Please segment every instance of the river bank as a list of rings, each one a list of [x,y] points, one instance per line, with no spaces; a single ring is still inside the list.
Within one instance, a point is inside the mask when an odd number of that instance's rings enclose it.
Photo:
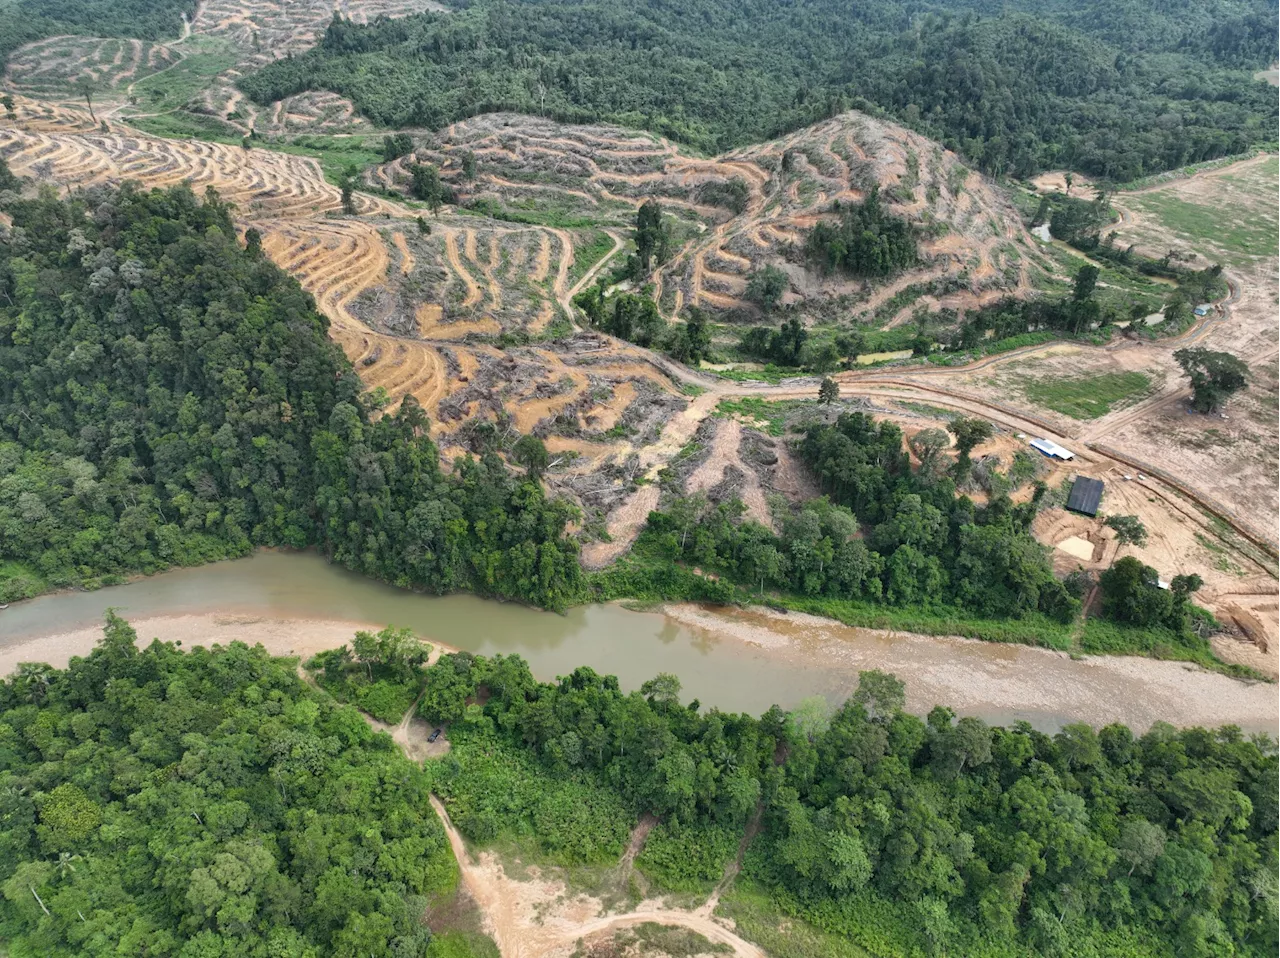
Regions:
[[[380,630],[386,623],[323,619],[272,618],[246,614],[224,613],[195,613],[134,618],[122,613],[138,633],[138,646],[143,649],[154,639],[176,642],[187,649],[199,646],[226,645],[238,640],[250,645],[261,644],[272,656],[297,656],[304,660],[319,652],[350,643],[356,630]],[[30,638],[0,647],[0,675],[8,675],[22,662],[41,661],[61,669],[66,667],[72,657],[88,655],[102,637],[102,625],[93,625]]]
[[[1233,679],[1189,663],[1130,656],[1080,656],[1018,644],[852,628],[817,616],[759,608],[711,610],[691,603],[662,606],[664,614],[684,626],[765,649],[786,661],[802,661],[845,673],[879,668],[907,680],[907,709],[921,715],[940,702],[963,715],[995,711],[1032,715],[1052,713],[1097,726],[1119,721],[1140,733],[1159,720],[1180,726],[1237,724],[1246,729],[1276,734],[1280,716],[1275,686],[1264,682]]]
[[[99,638],[104,611],[111,606],[134,625],[144,646],[156,637],[190,647],[238,640],[262,645],[274,654],[304,657],[351,641],[355,630],[405,626],[439,649],[522,655],[538,678],[550,681],[582,665],[618,677],[624,689],[634,689],[660,671],[679,676],[685,700],[698,699],[704,708],[759,714],[775,703],[786,709],[815,694],[839,705],[856,688],[859,671],[875,668],[895,673],[906,683],[909,709],[923,715],[937,703],[1000,725],[1024,719],[1045,732],[1079,720],[1097,725],[1120,720],[1141,732],[1158,720],[1180,725],[1237,724],[1250,731],[1280,732],[1280,712],[1274,686],[1237,680],[1183,663],[1131,657],[1073,657],[1044,648],[859,628],[800,613],[673,604],[638,613],[615,603],[578,607],[563,615],[461,595],[438,597],[409,593],[331,565],[315,554],[264,553],[241,559],[171,572],[90,593],[61,593],[19,603],[0,614],[0,674],[9,674],[21,661],[45,661],[63,667],[73,655],[87,655]]]

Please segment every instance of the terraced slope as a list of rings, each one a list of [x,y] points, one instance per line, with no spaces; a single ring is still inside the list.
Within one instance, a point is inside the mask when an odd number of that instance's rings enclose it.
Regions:
[[[915,306],[967,308],[1028,289],[1028,264],[1039,257],[1007,200],[979,176],[965,169],[954,155],[911,132],[857,113],[848,113],[778,140],[710,159],[685,156],[668,140],[617,128],[569,126],[512,114],[489,114],[451,125],[410,156],[373,169],[370,184],[385,188],[405,187],[413,162],[435,162],[459,192],[461,202],[513,219],[602,224],[626,230],[642,202],[656,198],[683,223],[680,250],[651,276],[664,312],[674,319],[689,304],[751,319],[757,310],[744,298],[749,273],[767,263],[783,267],[791,283],[785,301],[803,301],[819,315],[826,307],[865,317],[906,288],[919,292],[888,321],[901,323]],[[860,202],[876,187],[891,210],[916,222],[924,234],[922,267],[881,285],[820,275],[807,267],[800,252],[805,233],[822,219],[835,220],[834,202]],[[469,181],[462,174],[462,157],[469,152],[476,160],[477,175]]]
[[[260,230],[267,255],[298,278],[331,321],[331,329],[371,389],[382,389],[389,409],[412,393],[433,418],[438,438],[447,448],[465,446],[477,416],[548,436],[557,455],[581,460],[571,474],[586,476],[604,458],[631,452],[607,433],[625,414],[636,429],[656,433],[665,409],[684,402],[668,375],[644,351],[589,335],[502,351],[482,339],[506,331],[536,336],[555,321],[569,333],[568,304],[575,245],[569,231],[537,227],[512,227],[471,217],[441,216],[428,237],[420,234],[413,211],[367,194],[357,194],[357,217],[336,216],[342,201],[313,160],[266,150],[148,137],[112,121],[104,134],[82,112],[18,98],[15,122],[0,131],[0,150],[17,174],[74,187],[132,179],[153,187],[188,182],[198,191],[211,186],[236,207],[242,227]]]

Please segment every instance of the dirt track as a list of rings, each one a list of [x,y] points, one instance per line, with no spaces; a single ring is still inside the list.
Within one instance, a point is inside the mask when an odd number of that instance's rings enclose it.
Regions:
[[[430,802],[444,826],[461,871],[463,885],[482,913],[485,933],[495,940],[502,958],[567,958],[584,937],[618,930],[647,922],[686,928],[730,949],[737,958],[767,958],[766,953],[711,916],[716,900],[715,896],[697,910],[666,908],[660,900],[643,902],[635,909],[624,913],[599,915],[600,901],[581,895],[565,901],[563,884],[536,876],[524,882],[511,879],[493,853],[483,851],[475,861],[441,802],[433,796]]]

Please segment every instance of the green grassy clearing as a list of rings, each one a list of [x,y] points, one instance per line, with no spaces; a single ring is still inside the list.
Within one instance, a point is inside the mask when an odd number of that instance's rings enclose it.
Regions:
[[[1134,207],[1155,217],[1169,230],[1183,237],[1198,250],[1220,251],[1227,261],[1235,265],[1245,265],[1257,259],[1277,256],[1280,246],[1277,237],[1278,216],[1275,197],[1280,184],[1280,158],[1273,156],[1256,166],[1236,174],[1223,175],[1220,179],[1226,188],[1207,196],[1193,200],[1160,191],[1131,196],[1126,200]]]
[[[1108,373],[1071,379],[1045,379],[1025,381],[1020,388],[1030,401],[1076,419],[1093,419],[1107,414],[1115,405],[1133,400],[1150,390],[1152,383],[1149,377],[1139,372]]]
[[[716,914],[732,919],[740,935],[757,944],[774,958],[870,958],[870,953],[843,935],[825,932],[802,919],[783,912],[764,887],[740,877],[721,901]]]
[[[255,142],[255,148],[264,148],[317,159],[328,181],[337,185],[347,167],[354,166],[362,170],[383,161],[381,136],[347,136],[311,134],[288,138],[272,138]]]
[[[574,285],[594,267],[613,247],[613,241],[607,233],[597,229],[581,230],[574,234],[574,261],[569,271],[568,280],[570,287]]]
[[[748,420],[752,419],[765,424],[764,431],[773,436],[781,436],[785,432],[788,413],[807,404],[802,401],[776,401],[772,402],[753,397],[745,397],[737,399],[724,399],[716,406],[716,415],[721,416],[736,415]]]
[[[209,85],[209,80],[235,65],[236,55],[229,44],[222,40],[194,35],[183,44],[182,49],[185,55],[172,67],[139,80],[133,87],[133,93],[137,98],[139,110],[143,112],[159,112],[179,109]]]

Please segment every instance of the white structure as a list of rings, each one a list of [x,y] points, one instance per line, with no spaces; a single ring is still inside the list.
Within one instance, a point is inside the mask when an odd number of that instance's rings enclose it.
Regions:
[[[1074,454],[1065,448],[1050,440],[1042,438],[1037,438],[1030,441],[1029,445],[1047,457],[1059,459],[1065,461],[1074,460]]]

